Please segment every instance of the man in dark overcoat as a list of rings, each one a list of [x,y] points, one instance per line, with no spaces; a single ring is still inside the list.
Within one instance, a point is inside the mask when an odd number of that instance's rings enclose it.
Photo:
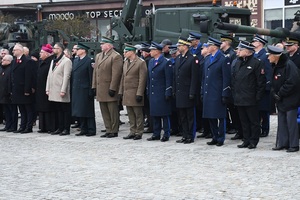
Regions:
[[[239,57],[235,64],[233,68],[234,70],[232,73],[232,82],[234,103],[238,108],[238,110],[242,126],[243,132],[243,143],[237,147],[242,148],[255,149],[259,141],[260,131],[260,127],[258,105],[265,91],[266,79],[262,66],[262,62],[253,56],[254,50],[255,47],[250,43],[246,41],[241,41],[238,47],[238,53]]]
[[[272,63],[274,67],[272,79],[272,97],[275,99],[278,111],[278,121],[277,132],[276,147],[272,150],[280,150],[287,149],[287,152],[295,152],[299,151],[299,138],[297,120],[297,116],[298,108],[300,105],[300,77],[299,70],[293,62],[289,59],[287,55],[283,53],[283,49],[281,48],[268,45],[267,49],[268,51],[268,60]]]
[[[221,146],[224,144],[226,127],[226,105],[229,101],[230,93],[230,62],[229,58],[224,55],[219,48],[220,48],[221,42],[215,38],[209,37],[207,44],[209,45],[208,50],[210,53],[209,57],[205,61],[203,72],[202,86],[203,106],[203,117],[208,118],[212,134],[212,141],[206,143],[209,145],[214,145]]]
[[[37,72],[37,76],[36,93],[35,95],[36,99],[36,109],[38,113],[39,119],[39,127],[41,129],[37,131],[40,133],[47,133],[53,132],[56,130],[55,123],[55,114],[53,102],[48,101],[48,96],[45,91],[48,74],[51,62],[53,58],[53,54],[52,47],[50,44],[46,44],[42,46],[40,53],[40,60]]]
[[[9,89],[9,84],[11,73],[11,62],[13,61],[13,57],[12,56],[8,54],[9,55],[4,55],[1,62],[0,75],[0,104],[3,105],[3,108],[5,116],[5,127],[2,129],[0,131],[4,131],[11,132],[16,130],[17,128],[17,124],[13,122],[13,117],[15,120],[18,116],[13,116],[13,114],[16,115],[17,114],[16,110],[16,106],[11,105],[11,95]]]
[[[87,52],[89,47],[79,42],[77,46],[77,51],[76,53],[78,57],[73,63],[71,79],[72,83],[72,99],[71,103],[72,107],[72,116],[78,117],[81,125],[80,129],[82,129],[80,133],[76,134],[76,136],[80,136],[84,135],[88,136],[92,136],[96,135],[96,130],[95,113],[94,102],[95,90],[92,89],[92,83],[93,71],[92,62],[91,58],[87,56]]]
[[[255,46],[255,50],[254,57],[258,58],[262,63],[263,70],[266,77],[266,85],[265,92],[262,98],[259,103],[259,118],[261,122],[261,132],[260,137],[267,137],[269,133],[270,123],[270,112],[271,104],[270,106],[271,100],[270,102],[271,96],[270,98],[271,83],[272,69],[271,64],[268,59],[266,53],[266,51],[264,47],[267,43],[267,40],[258,35],[257,35],[253,38],[252,43]]]
[[[11,92],[12,104],[16,104],[20,111],[21,117],[21,121],[20,128],[14,132],[19,133],[28,133],[32,132],[33,120],[33,112],[32,108],[33,96],[32,86],[34,85],[32,81],[33,81],[33,65],[36,65],[33,60],[27,58],[24,54],[23,46],[17,42],[13,49],[13,53],[15,57],[11,65],[12,69],[11,76]],[[14,119],[14,122],[17,122],[17,119]]]
[[[173,93],[175,94],[176,102],[176,108],[178,109],[179,113],[180,122],[182,129],[183,136],[182,139],[175,141],[178,143],[182,143],[186,144],[193,143],[194,141],[196,129],[196,118],[195,114],[196,110],[196,95],[198,91],[199,87],[199,73],[200,63],[198,57],[192,55],[189,49],[191,43],[185,37],[180,37],[177,44],[177,47],[180,54],[175,61],[174,72]]]
[[[287,38],[284,44],[285,47],[291,61],[293,61],[296,66],[300,69],[300,54],[299,43],[298,39],[289,37],[290,38]]]
[[[165,58],[162,53],[162,46],[156,42],[152,42],[150,48],[150,53],[152,58],[149,62],[148,70],[147,89],[147,95],[149,96],[150,108],[150,115],[153,120],[153,135],[147,139],[148,141],[159,140],[163,142],[168,141],[170,136],[170,123],[171,105],[172,87],[172,83],[173,69],[171,61]],[[163,126],[164,134],[162,138],[160,138],[161,130],[162,126],[161,121],[163,121]]]

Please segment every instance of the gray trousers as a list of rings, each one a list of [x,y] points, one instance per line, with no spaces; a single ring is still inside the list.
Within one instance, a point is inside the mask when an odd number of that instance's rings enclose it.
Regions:
[[[142,136],[143,134],[144,128],[144,124],[143,107],[141,106],[126,106],[128,114],[128,116],[130,124],[130,134],[134,135],[138,135]]]
[[[112,102],[100,102],[100,108],[102,116],[106,130],[106,133],[118,133],[119,129],[119,109],[117,100]]]
[[[278,122],[277,135],[277,139],[276,146],[279,147],[298,147],[299,145],[299,137],[297,119],[297,109],[296,109],[285,112],[282,112],[278,110]]]

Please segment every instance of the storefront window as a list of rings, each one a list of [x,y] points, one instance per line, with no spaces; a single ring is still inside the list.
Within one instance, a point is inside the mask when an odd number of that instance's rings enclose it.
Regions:
[[[293,25],[293,21],[295,16],[295,14],[299,9],[300,11],[300,7],[294,7],[292,8],[286,8],[285,11],[285,26],[287,29],[291,29]]]
[[[277,9],[265,10],[264,16],[265,22],[265,28],[270,29],[274,29],[278,27],[282,27],[283,25],[283,10],[280,8],[281,9]]]

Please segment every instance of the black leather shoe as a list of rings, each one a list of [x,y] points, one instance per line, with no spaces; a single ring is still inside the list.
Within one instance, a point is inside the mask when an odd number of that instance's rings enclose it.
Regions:
[[[199,135],[198,134],[197,138],[204,138],[209,134],[205,133],[203,133]]]
[[[176,141],[176,143],[184,143],[187,139],[186,138],[182,138],[182,139]]]
[[[79,124],[75,124],[70,127],[72,128],[80,128],[80,125]]]
[[[111,133],[106,133],[102,135],[99,137],[105,138]]]
[[[62,131],[61,132],[58,128],[57,130],[51,133],[51,135],[59,135]]]
[[[87,133],[86,135],[87,137],[96,136],[96,133]]]
[[[295,152],[299,151],[299,147],[292,147],[288,148],[286,152]]]
[[[215,145],[219,147],[224,145],[224,143],[223,142],[219,142]]]
[[[243,142],[241,145],[237,145],[238,148],[247,148],[249,145],[249,143],[247,143]]]
[[[106,134],[108,135],[105,137],[110,138],[118,137],[118,133],[108,133],[110,134]]]
[[[212,136],[210,132],[209,135],[208,133],[205,137],[205,139],[209,139],[213,137]]]
[[[33,132],[32,129],[25,129],[25,130],[21,132],[21,134],[32,133]]]
[[[272,150],[277,151],[285,149],[289,149],[285,147],[275,147],[273,148],[272,149]]]
[[[135,137],[135,135],[134,134],[130,134],[122,138],[125,139],[134,139]]]
[[[253,144],[249,144],[248,147],[248,149],[255,149],[256,147],[257,146]]]
[[[227,134],[233,134],[237,133],[237,130],[235,129],[231,129],[227,131]]]
[[[153,130],[151,128],[147,128],[147,129],[142,132],[144,133],[153,133]]]
[[[20,133],[26,129],[19,128],[19,129],[13,132],[14,133]]]
[[[235,136],[231,138],[231,140],[235,140],[242,139],[242,136],[238,134],[235,135]]]
[[[49,131],[44,130],[40,129],[42,130],[39,130],[36,132],[41,133],[47,133]]]
[[[207,145],[216,145],[218,142],[215,140],[211,140],[213,141],[207,142]]]
[[[149,138],[147,138],[147,141],[151,141],[160,140],[160,137],[158,136],[153,136]]]
[[[68,130],[64,130],[58,135],[62,136],[66,135],[70,135],[70,131]]]
[[[260,137],[267,137],[269,133],[268,131],[263,131],[260,135]]]
[[[0,128],[0,131],[7,131],[6,128],[2,128],[1,130]]]
[[[140,135],[134,135],[136,136],[132,139],[134,140],[138,140],[142,139],[142,136]]]
[[[87,135],[87,133],[81,132],[74,135],[77,136],[83,136]]]
[[[163,136],[160,141],[163,142],[169,141],[169,137]]]
[[[101,130],[101,132],[106,132],[106,129],[102,129],[104,130]]]
[[[186,139],[184,142],[184,144],[189,144],[194,142],[194,139]]]

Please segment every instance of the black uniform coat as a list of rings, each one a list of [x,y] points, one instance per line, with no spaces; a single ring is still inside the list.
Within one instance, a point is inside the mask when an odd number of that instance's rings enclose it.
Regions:
[[[264,70],[262,70],[262,66],[261,61],[256,58],[252,55],[243,60],[243,58],[237,59],[236,63],[233,69],[232,76],[232,86],[233,91],[234,105],[239,106],[250,106],[257,105],[261,99],[265,91],[266,79],[264,74]]]
[[[232,47],[229,47],[225,52],[224,50],[224,55],[230,58],[230,63],[232,63],[234,59],[235,61],[236,57],[236,54]]]
[[[199,60],[203,59],[203,55],[202,57],[201,52],[202,43],[199,43],[197,47],[198,48],[190,47],[190,49],[189,49],[191,53],[193,56],[197,56]]]
[[[94,94],[91,88],[92,87],[93,69],[92,64],[91,66],[92,59],[87,56],[83,57],[85,58],[80,59],[76,59],[73,64],[72,71],[72,103],[72,116],[79,117],[95,117],[94,100]]]
[[[281,98],[281,100],[277,102],[277,106],[278,110],[284,112],[295,109],[300,106],[300,79],[299,70],[296,66],[292,61],[288,59],[287,55],[283,54],[280,57],[279,62],[274,67],[274,69],[272,79],[272,93],[278,94]]]
[[[46,93],[46,86],[47,78],[49,70],[50,65],[53,58],[53,56],[50,56],[44,60],[40,60],[39,65],[37,71],[36,91],[36,95],[35,93],[36,99],[36,110],[39,112],[46,112],[53,111],[52,101],[51,103],[48,99],[48,95]]]
[[[171,97],[172,95],[172,86],[173,70],[171,61],[166,59],[166,58],[161,55],[158,59],[157,63],[156,63],[154,58],[152,58],[149,62],[148,70],[147,89],[147,95],[149,96],[150,110],[150,115],[153,116],[167,116],[171,114],[171,102],[170,100],[166,101],[166,97]]]
[[[11,66],[12,67],[10,87],[12,95],[12,103],[15,104],[28,104],[32,103],[33,100],[32,95],[32,88],[34,79],[33,78],[33,68],[32,66],[36,65],[33,60],[29,59],[24,55],[20,58],[20,60],[18,64],[16,59],[13,60]],[[23,93],[28,93],[31,94],[27,96]]]
[[[9,65],[5,66],[1,66],[0,71],[0,104],[7,104],[11,103],[9,87],[10,82],[11,70],[11,66]]]
[[[300,50],[298,47],[298,49],[293,55],[289,57],[291,61],[295,62],[294,63],[297,67],[298,68],[300,69]]]
[[[271,106],[270,99],[271,80],[272,76],[272,68],[270,63],[267,57],[266,53],[267,53],[265,49],[264,48],[259,51],[259,52],[254,54],[254,57],[258,58],[262,63],[262,67],[264,71],[266,79],[266,85],[265,92],[259,104],[259,110],[269,111]]]
[[[200,62],[197,56],[194,56],[188,51],[185,56],[181,55],[177,56],[175,60],[174,72],[173,91],[175,93],[176,99],[176,107],[179,108],[187,108],[194,107],[196,102],[196,94],[198,93],[199,89],[199,74]],[[195,99],[190,99],[189,96],[193,94],[194,98]]]

